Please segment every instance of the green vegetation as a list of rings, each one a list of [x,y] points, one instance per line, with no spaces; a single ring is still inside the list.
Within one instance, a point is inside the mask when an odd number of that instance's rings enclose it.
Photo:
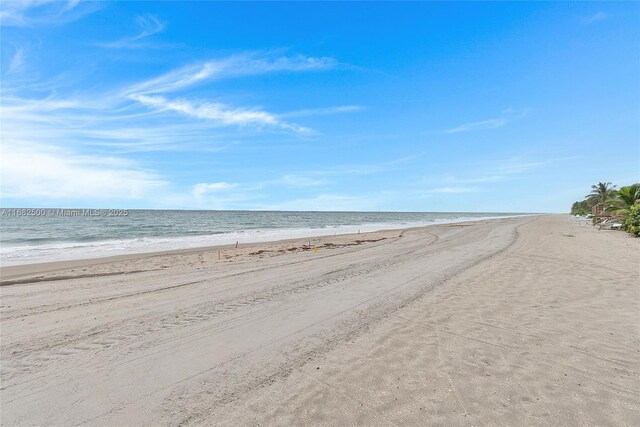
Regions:
[[[572,205],[571,214],[576,215],[584,215],[591,214],[593,206],[600,204],[604,204],[613,197],[616,192],[615,187],[611,182],[599,182],[598,184],[592,185],[590,193],[581,201],[577,201]]]
[[[582,201],[577,201],[572,205],[571,212],[572,215],[584,215],[591,214],[592,210],[592,204],[590,204],[588,200],[584,200]]]
[[[598,204],[603,204],[605,203],[614,196],[616,192],[615,187],[617,187],[610,182],[603,183],[602,181],[597,184],[592,186],[592,191],[585,197],[593,203],[593,205]]]
[[[592,208],[597,205],[602,205],[605,209],[606,215],[615,219],[622,224],[622,229],[635,236],[640,236],[640,184],[636,183],[616,190],[616,186],[609,182],[600,182],[592,187],[591,192],[586,196],[584,200],[574,202],[571,209],[571,214],[576,215],[584,215],[592,213]]]
[[[637,237],[640,237],[640,204],[636,203],[636,204],[632,206],[629,210],[629,214],[624,221],[623,228],[629,233]]]

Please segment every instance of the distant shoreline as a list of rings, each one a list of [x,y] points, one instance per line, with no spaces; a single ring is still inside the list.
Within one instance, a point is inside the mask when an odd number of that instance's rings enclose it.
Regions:
[[[337,225],[333,226],[311,227],[272,228],[268,227],[208,234],[167,236],[163,235],[136,236],[128,237],[120,236],[111,240],[72,240],[36,245],[13,245],[3,241],[0,256],[0,263],[3,269],[15,266],[70,261],[77,261],[135,255],[148,255],[172,251],[195,250],[206,248],[224,248],[232,246],[237,242],[242,245],[283,241],[294,239],[316,238],[332,235],[345,235],[390,230],[396,230],[442,224],[536,215],[542,214],[499,214],[483,213],[487,216],[474,217],[467,213],[437,213],[418,213],[418,215],[435,215],[432,219],[423,221],[411,220],[401,223],[397,219],[393,222],[385,222]],[[440,215],[466,215],[458,218],[439,218]],[[61,221],[73,222],[78,217],[66,216]],[[100,221],[100,218],[90,218],[85,221]],[[171,227],[171,221],[162,225],[165,227]],[[373,212],[366,215],[390,214]],[[146,226],[156,226],[150,220]],[[343,214],[328,211],[327,214]],[[300,215],[317,214],[307,212]],[[121,217],[113,221],[124,221]],[[78,231],[73,228],[69,233]],[[179,223],[183,219],[174,219]],[[359,213],[347,213],[350,215]]]
[[[2,278],[0,285],[14,284],[19,277],[97,265],[146,259],[161,256],[182,255],[206,252],[236,250],[235,244],[226,244],[175,249],[146,252],[128,253],[109,256],[60,260],[9,265],[1,265],[0,270]],[[459,224],[475,224],[481,222],[529,216],[533,217],[551,214],[529,214],[525,215],[518,215],[444,222],[440,222],[423,226],[368,231],[360,233],[327,234],[296,237],[269,241],[238,243],[238,250],[259,249],[279,244],[294,243],[302,245],[306,242],[316,243],[337,237],[348,239],[358,236],[364,238],[375,235],[394,236],[399,233],[414,230],[426,229],[442,225]]]

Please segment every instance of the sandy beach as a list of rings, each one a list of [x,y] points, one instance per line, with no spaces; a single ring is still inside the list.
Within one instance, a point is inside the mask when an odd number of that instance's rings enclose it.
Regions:
[[[564,214],[437,225],[415,229],[293,240],[235,247],[213,248],[3,268],[1,282],[1,425],[563,425],[640,425],[640,241],[620,232],[581,227]]]

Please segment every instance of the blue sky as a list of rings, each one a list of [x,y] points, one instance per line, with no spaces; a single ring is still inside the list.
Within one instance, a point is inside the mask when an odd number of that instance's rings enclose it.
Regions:
[[[2,206],[218,209],[561,212],[586,194],[597,180],[627,185],[640,179],[640,3],[449,3],[336,3],[92,2],[4,1],[1,6]]]

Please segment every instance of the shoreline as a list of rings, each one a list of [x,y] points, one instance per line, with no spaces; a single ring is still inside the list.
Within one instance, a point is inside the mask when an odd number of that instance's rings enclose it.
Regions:
[[[64,270],[127,261],[139,260],[161,256],[192,254],[202,252],[223,251],[236,250],[235,244],[201,246],[178,249],[173,249],[145,252],[138,252],[85,258],[57,260],[7,265],[0,266],[0,286],[23,283],[18,279],[24,276],[48,273]],[[357,233],[352,233],[312,235],[275,240],[239,243],[237,249],[241,250],[266,247],[276,244],[315,242],[321,242],[336,237],[347,238],[384,234],[394,235],[404,231],[421,229],[443,225],[472,223],[522,217],[536,217],[554,214],[522,214],[520,215],[509,215],[493,217],[484,217],[436,222],[426,225],[374,230]],[[86,277],[96,277],[87,275]]]

